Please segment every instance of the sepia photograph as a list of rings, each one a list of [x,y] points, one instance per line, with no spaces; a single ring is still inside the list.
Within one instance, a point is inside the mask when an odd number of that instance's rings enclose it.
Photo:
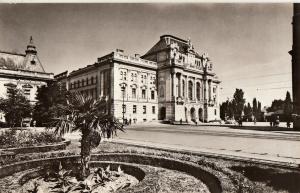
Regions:
[[[203,193],[300,193],[300,3],[292,2],[232,2],[176,1],[96,2],[52,2],[6,1],[0,0],[0,193]]]

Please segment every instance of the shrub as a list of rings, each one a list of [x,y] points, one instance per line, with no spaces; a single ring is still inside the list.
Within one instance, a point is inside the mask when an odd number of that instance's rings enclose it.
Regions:
[[[15,142],[16,140],[16,130],[10,129],[11,130],[6,130],[1,132],[0,137],[0,147],[7,145],[8,145]]]
[[[38,132],[30,131],[23,131],[17,132],[13,129],[9,129],[4,131],[0,133],[0,148],[22,147],[34,146],[35,145],[49,144],[62,141],[62,137],[57,137],[53,132],[49,131]]]

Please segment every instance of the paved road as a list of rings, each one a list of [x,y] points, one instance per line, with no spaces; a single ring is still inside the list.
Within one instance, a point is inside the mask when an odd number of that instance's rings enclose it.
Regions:
[[[173,147],[177,147],[191,149],[195,150],[199,149],[213,152],[218,152],[235,155],[249,155],[254,157],[258,155],[266,158],[267,159],[272,157],[272,159],[290,158],[294,162],[300,163],[300,132],[270,131],[266,132],[264,131],[242,130],[216,126],[181,126],[159,125],[154,125],[144,124],[142,125],[137,125],[129,127],[125,133],[119,133],[118,139],[128,141],[152,144],[164,146],[169,145]],[[277,139],[269,136],[279,136]]]

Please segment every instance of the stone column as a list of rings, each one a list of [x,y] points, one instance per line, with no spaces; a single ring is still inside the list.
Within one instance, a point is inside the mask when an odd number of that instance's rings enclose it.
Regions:
[[[196,96],[197,92],[196,94],[197,89],[196,85],[197,87],[196,82],[196,78],[194,78],[194,86],[193,99],[196,100],[197,98],[197,94]]]
[[[175,86],[174,81],[174,72],[171,72],[171,95],[172,99],[170,100],[173,100],[174,96],[174,89],[175,91],[174,86]]]
[[[209,86],[209,101],[212,100],[212,87],[211,80],[208,82]]]
[[[185,98],[188,99],[188,78],[186,75],[185,82]]]
[[[183,96],[181,94],[181,73],[179,73],[178,76],[178,97],[179,97]]]

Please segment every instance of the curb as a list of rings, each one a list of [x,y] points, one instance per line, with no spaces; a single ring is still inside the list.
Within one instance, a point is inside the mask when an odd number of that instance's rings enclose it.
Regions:
[[[7,152],[13,152],[14,154],[18,154],[31,153],[46,152],[56,150],[61,150],[66,148],[66,146],[70,145],[71,141],[70,140],[66,140],[58,143],[49,144],[49,145],[32,146],[26,147],[14,148],[0,149],[0,151]]]

